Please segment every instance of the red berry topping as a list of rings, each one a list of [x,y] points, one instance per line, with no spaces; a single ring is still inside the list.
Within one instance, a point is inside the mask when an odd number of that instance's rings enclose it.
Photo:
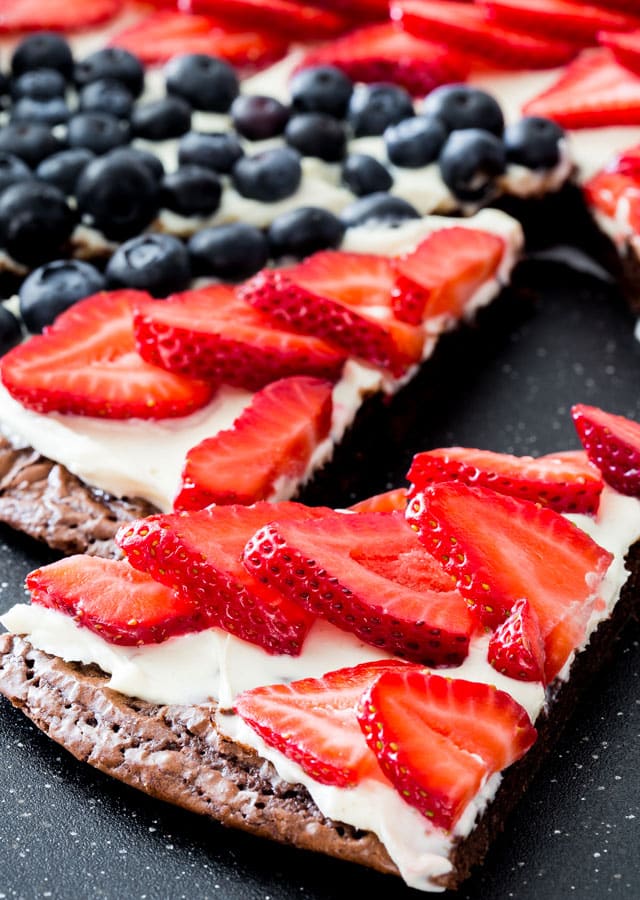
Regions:
[[[396,488],[380,494],[372,496],[352,505],[350,509],[358,513],[404,511],[407,504],[407,490],[404,488]]]
[[[624,417],[612,414],[595,407],[579,404],[572,408],[572,415],[577,432],[590,460],[599,468],[605,481],[616,490],[626,495],[640,497],[640,425]]]
[[[603,30],[598,35],[599,43],[608,48],[612,51],[618,63],[619,63],[636,75],[640,75],[640,30],[630,33],[623,33]]]
[[[316,6],[294,0],[225,0],[224,4],[216,0],[181,0],[180,7],[183,12],[209,13],[238,27],[251,28],[262,28],[300,40],[326,38],[344,31],[349,23],[344,17],[330,11],[321,9]],[[348,5],[340,11],[348,12]]]
[[[5,0],[0,10],[0,32],[17,32],[45,30],[66,32],[85,29],[100,24],[113,18],[120,12],[123,6],[123,0],[85,0],[81,3],[71,3],[61,0]]]
[[[537,616],[527,600],[522,599],[515,602],[510,615],[496,630],[491,637],[488,649],[488,661],[496,670],[509,677],[525,681],[544,681],[545,652]]]
[[[640,18],[624,14],[617,11],[603,9],[601,4],[596,5],[568,0],[480,0],[480,4],[487,9],[499,25],[503,24],[545,37],[552,35],[556,38],[586,45],[594,43],[597,33],[602,30],[617,31],[629,31],[640,27]]]

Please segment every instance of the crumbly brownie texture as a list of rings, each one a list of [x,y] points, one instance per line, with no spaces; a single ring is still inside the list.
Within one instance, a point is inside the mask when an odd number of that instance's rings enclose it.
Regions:
[[[0,637],[0,691],[42,730],[80,760],[155,797],[251,833],[368,866],[384,873],[399,874],[376,835],[324,818],[303,786],[284,783],[270,763],[260,758],[252,749],[230,742],[218,733],[213,722],[214,705],[184,706],[159,706],[124,696],[107,688],[107,677],[98,668],[66,663],[34,648],[22,637],[6,634]],[[470,836],[457,844],[452,853],[453,871],[439,880],[442,887],[456,888],[483,859],[493,840],[503,829],[508,815],[530,783],[592,677],[613,652],[616,637],[638,605],[640,594],[640,541],[632,547],[626,563],[630,574],[613,615],[593,635],[588,649],[575,659],[568,682],[561,683],[551,699],[549,714],[538,719],[539,737],[531,752],[507,771],[495,798]]]

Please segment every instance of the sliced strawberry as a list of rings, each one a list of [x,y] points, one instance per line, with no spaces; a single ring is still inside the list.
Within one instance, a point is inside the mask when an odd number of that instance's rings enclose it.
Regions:
[[[334,514],[319,520],[299,522],[274,522],[261,530],[248,542],[243,559],[249,571],[310,611],[325,618],[341,629],[352,632],[367,643],[410,660],[435,665],[458,665],[466,657],[473,624],[462,598],[452,587],[451,580],[433,564],[399,513]]]
[[[391,297],[395,284],[395,272],[393,260],[389,257],[332,250],[317,252],[300,263],[284,270],[287,277],[298,286],[310,292],[339,302],[351,307],[360,307],[379,308],[391,311]]]
[[[283,502],[276,505],[258,502],[255,506],[219,506],[197,512],[152,516],[121,527],[116,539],[132,565],[172,589],[183,592],[204,610],[210,623],[263,648],[270,653],[298,655],[314,617],[273,589],[263,584],[247,572],[242,563],[242,552],[247,541],[255,531],[276,517],[280,520],[323,516],[328,510]]]
[[[611,50],[618,63],[635,74],[640,76],[640,30],[630,33],[613,33],[603,30],[598,35],[598,40],[600,44]]]
[[[0,6],[0,32],[14,32],[47,30],[63,32],[81,30],[107,21],[115,17],[123,8],[123,0],[84,0],[79,4],[71,4],[62,0],[5,0]]]
[[[488,661],[493,667],[506,676],[524,681],[542,681],[544,677],[545,655],[544,646],[536,613],[525,598],[515,601],[510,615],[495,631],[490,640],[488,650]]]
[[[294,283],[283,270],[265,270],[243,285],[239,292],[242,299],[269,316],[278,324],[300,332],[317,336],[376,366],[387,368],[395,375],[401,375],[421,358],[424,338],[420,330],[389,318],[385,320],[362,315],[339,301],[310,292]]]
[[[180,7],[184,12],[208,13],[234,24],[238,27],[263,28],[300,40],[309,39],[319,39],[339,34],[349,26],[349,21],[342,16],[314,5],[294,0],[224,0],[224,4],[216,0],[181,0]]]
[[[367,743],[376,756],[382,770],[406,800],[439,827],[451,829],[487,778],[521,758],[536,740],[537,734],[523,708],[507,694],[490,685],[442,677],[414,667],[385,672],[365,692],[358,706],[358,719]]]
[[[95,295],[79,302],[65,312],[41,335],[35,336],[3,357],[0,366],[2,382],[13,397],[25,406],[38,412],[52,412],[119,419],[133,418],[152,419],[185,416],[209,402],[214,389],[206,383],[166,372],[143,361],[135,350],[131,304],[149,296],[141,292],[123,290]]]
[[[361,732],[356,714],[357,704],[365,690],[383,673],[408,666],[400,661],[384,660],[330,672],[319,678],[309,678],[285,684],[276,684],[245,691],[236,698],[235,710],[260,736],[267,744],[298,764],[310,776],[318,782],[345,788],[354,786],[368,777],[387,782]]]
[[[462,55],[442,45],[418,38],[406,32],[396,24],[390,23],[365,26],[310,51],[304,57],[299,68],[318,65],[332,65],[342,69],[353,81],[370,82],[392,82],[400,85],[416,96],[424,96],[441,84],[463,81],[468,74],[469,64]]]
[[[449,482],[430,486],[414,496],[407,509],[407,518],[416,529],[424,545],[457,580],[457,586],[478,618],[487,626],[495,628],[509,616],[516,601],[525,597],[536,612],[545,644],[546,657],[545,676],[549,681],[558,673],[548,666],[550,657],[557,658],[552,646],[552,632],[567,615],[578,624],[582,637],[596,599],[599,586],[613,558],[611,554],[598,545],[584,532],[561,515],[549,509],[483,488]]]
[[[377,20],[383,20],[388,18],[389,8],[389,4],[388,0],[349,0],[348,9],[348,13],[350,17],[358,21]],[[314,5],[336,11],[341,13],[345,13],[345,5],[344,0],[314,0]],[[627,2],[633,2],[633,0],[627,0]]]
[[[606,483],[622,494],[640,497],[640,424],[622,416],[612,414],[595,407],[579,404],[572,407],[572,417],[581,442],[593,464],[599,468]]]
[[[421,38],[441,42],[459,51],[502,67],[519,69],[534,68],[546,68],[565,63],[577,53],[575,45],[564,41],[547,38],[499,25],[479,6],[462,4],[445,0],[393,0],[391,7],[391,16],[409,32]]]
[[[148,65],[164,63],[177,54],[200,53],[217,56],[236,66],[251,68],[274,62],[287,52],[288,40],[280,34],[266,30],[259,30],[255,24],[249,27],[233,26],[218,17],[193,15],[168,10],[151,14],[112,37],[111,44],[130,50]]]
[[[349,507],[353,511],[362,513],[369,512],[383,512],[404,511],[407,504],[407,490],[404,488],[396,488],[380,494],[369,497]]]
[[[188,451],[182,474],[181,488],[174,502],[174,509],[200,509],[210,504],[251,503],[269,498],[281,480],[298,480],[303,478],[314,451],[329,435],[332,417],[332,386],[329,382],[304,376],[296,376],[274,382],[256,393],[249,405],[234,422],[233,427],[203,441]]]
[[[551,87],[525,104],[523,111],[526,115],[541,116],[553,119],[565,128],[582,128],[640,124],[640,78],[619,64],[607,48],[584,51],[577,60],[571,63]]]
[[[435,230],[414,251],[395,261],[398,278],[394,295],[394,311],[397,317],[412,324],[417,324],[425,318],[433,318],[444,315],[456,320],[461,318],[469,301],[481,286],[495,276],[504,254],[505,246],[503,239],[491,233],[460,227]],[[411,289],[411,285],[417,286],[421,290]]]
[[[601,474],[588,460],[585,454],[551,455],[538,458],[514,456],[476,449],[453,447],[419,453],[414,458],[407,477],[412,483],[410,497],[431,484],[449,481],[457,481],[467,485],[491,488],[499,493],[514,496],[547,506],[556,511],[593,514],[597,511],[603,484]]]
[[[133,645],[164,642],[169,637],[209,627],[206,615],[202,613],[199,603],[154,581],[151,577],[134,569],[126,562],[90,556],[79,555],[66,558],[36,570],[27,577],[26,584],[31,593],[33,603],[60,611],[74,618],[77,623],[95,632],[108,641],[124,645]]]
[[[480,5],[487,8],[498,24],[502,24],[544,36],[551,34],[555,37],[578,44],[588,45],[594,43],[598,31],[605,30],[615,32],[630,31],[640,27],[640,18],[604,9],[599,5],[568,0],[480,0]]]
[[[200,378],[217,383],[222,382],[249,390],[257,390],[275,380],[294,375],[311,375],[332,380],[339,378],[347,355],[317,338],[280,330],[265,316],[238,298],[233,288],[217,285],[176,295],[162,301],[144,300],[134,306],[134,328],[138,352],[148,362],[174,372]]]

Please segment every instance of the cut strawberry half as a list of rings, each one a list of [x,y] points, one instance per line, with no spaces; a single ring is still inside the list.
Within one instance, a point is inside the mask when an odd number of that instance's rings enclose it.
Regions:
[[[635,146],[614,158],[603,170],[597,173],[582,186],[586,201],[589,205],[605,215],[617,219],[620,225],[624,224],[630,234],[640,233],[640,146]],[[623,213],[618,220],[618,212]]]
[[[452,447],[419,453],[415,456],[407,477],[412,484],[410,497],[432,484],[449,481],[456,481],[471,486],[488,487],[500,493],[539,503],[557,511],[593,514],[597,511],[603,484],[601,475],[582,452],[570,456],[553,454],[539,458],[514,456],[470,448]]]
[[[115,17],[123,9],[123,0],[84,0],[79,4],[71,4],[62,0],[7,0],[0,5],[0,32],[16,32],[46,30],[63,32],[80,30],[103,23]]]
[[[402,86],[415,96],[424,96],[441,84],[463,81],[468,74],[469,64],[462,55],[442,45],[418,38],[408,33],[395,23],[386,23],[359,28],[331,42],[309,51],[298,68],[320,65],[331,65],[340,68],[354,81],[365,82],[392,82]]]
[[[597,544],[584,532],[561,515],[549,509],[483,488],[449,482],[430,486],[413,497],[407,508],[407,518],[416,529],[424,545],[456,579],[458,588],[477,617],[487,626],[495,628],[509,616],[517,599],[526,598],[538,617],[546,655],[545,677],[550,682],[559,669],[551,669],[549,659],[560,660],[552,644],[563,639],[562,629],[553,634],[565,617],[576,625],[580,638],[572,644],[560,667],[582,638],[596,599],[599,586],[614,556]]]
[[[302,479],[314,452],[329,435],[332,418],[332,385],[328,382],[303,375],[276,381],[256,393],[248,407],[242,412],[231,428],[203,441],[188,451],[182,474],[181,488],[174,502],[174,509],[200,509],[212,503],[224,504],[239,503],[248,504],[267,499],[277,490],[277,482]]]
[[[420,360],[425,338],[419,329],[391,319],[376,319],[362,314],[336,300],[313,293],[294,283],[284,270],[264,270],[244,284],[239,293],[242,299],[270,317],[279,325],[303,333],[317,336],[376,366],[390,370],[393,375],[399,376]]]
[[[495,277],[505,251],[504,239],[491,233],[460,227],[436,230],[422,242],[415,251],[396,260],[395,266],[398,277],[394,293],[393,306],[396,316],[406,322],[417,324],[423,320],[443,316],[457,321],[463,316],[466,306],[480,288],[490,279]]]
[[[372,496],[356,503],[349,507],[352,511],[361,513],[370,512],[389,512],[398,511],[403,512],[407,504],[407,488],[396,488],[383,493]]]
[[[279,33],[259,30],[255,24],[248,27],[233,26],[217,17],[198,15],[193,15],[167,10],[151,14],[113,36],[110,43],[128,50],[135,54],[147,65],[164,63],[177,54],[198,53],[217,56],[238,67],[252,68],[269,64],[284,56],[288,49],[288,40]]]
[[[378,308],[391,312],[391,297],[395,284],[395,272],[393,260],[388,257],[331,250],[316,253],[297,265],[283,270],[287,277],[296,285],[310,292],[339,302],[351,307]]]
[[[487,8],[498,24],[502,24],[544,36],[550,35],[573,43],[586,45],[594,43],[597,33],[603,30],[615,32],[632,31],[640,26],[640,18],[622,13],[604,9],[600,5],[564,0],[480,0],[480,5]]]
[[[467,655],[473,624],[463,599],[452,586],[451,581],[425,553],[400,513],[335,514],[319,520],[299,522],[275,522],[260,530],[247,544],[244,554],[245,566],[257,577],[286,594],[291,600],[342,629],[354,633],[364,642],[407,659],[432,665],[459,665]]]
[[[497,24],[482,7],[443,0],[394,0],[391,5],[391,16],[409,32],[421,38],[442,43],[459,51],[501,67],[518,69],[550,67],[563,64],[575,56],[577,49],[575,45],[568,42],[546,38]]]
[[[640,124],[640,78],[618,63],[607,48],[584,51],[574,62],[570,64],[555,83],[546,91],[526,103],[522,111],[527,115],[551,118],[566,128],[583,128]]]
[[[253,577],[242,564],[242,552],[247,541],[255,531],[277,517],[281,520],[323,516],[328,510],[309,508],[299,504],[283,502],[276,505],[259,503],[252,507],[235,506],[215,507],[196,513],[151,516],[121,527],[116,539],[131,565],[176,591],[181,591],[205,611],[209,622],[274,654],[298,655],[314,616]]]
[[[510,615],[496,630],[491,637],[488,648],[488,661],[495,669],[508,677],[524,681],[544,681],[545,656],[544,645],[537,616],[526,598],[515,602]]]
[[[451,829],[488,777],[520,759],[538,738],[525,710],[507,694],[490,685],[442,677],[414,667],[384,672],[365,692],[358,706],[358,719],[367,743],[376,756],[382,770],[409,804],[415,807],[438,827]]]
[[[601,45],[610,49],[618,63],[636,75],[640,75],[640,30],[630,33],[612,33],[603,30],[598,35],[598,40]]]
[[[118,419],[134,418],[151,419],[185,416],[209,402],[213,394],[212,386],[204,382],[167,372],[143,361],[135,350],[131,304],[149,296],[139,291],[123,290],[95,295],[77,303],[57,318],[54,324],[4,356],[0,364],[2,382],[13,397],[28,408],[43,413],[52,412]]]
[[[238,298],[233,288],[217,285],[176,295],[160,302],[145,299],[134,305],[134,328],[138,352],[148,362],[173,372],[256,391],[275,380],[295,375],[309,375],[336,381],[340,376],[346,355],[317,338],[277,329],[268,318]]]
[[[26,583],[35,604],[58,610],[74,618],[77,623],[91,630],[110,642],[128,646],[162,642],[172,636],[208,628],[209,624],[198,602],[155,581],[149,576],[132,568],[127,562],[90,556],[79,555],[66,558],[36,570],[27,577]]]
[[[238,27],[253,28],[265,28],[298,40],[326,38],[344,32],[350,23],[343,16],[317,6],[294,0],[224,0],[224,4],[216,0],[180,0],[180,7],[184,12],[209,13]]]
[[[330,672],[319,678],[309,678],[285,684],[272,685],[245,691],[236,698],[235,710],[265,742],[296,763],[317,782],[344,788],[352,787],[369,777],[386,782],[374,755],[368,747],[358,723],[356,709],[361,696],[370,685],[385,672],[407,667],[400,661],[384,660]]]
[[[601,472],[606,483],[621,493],[640,498],[640,424],[621,416],[612,414],[595,407],[579,404],[572,407],[572,416],[577,432],[590,460]]]

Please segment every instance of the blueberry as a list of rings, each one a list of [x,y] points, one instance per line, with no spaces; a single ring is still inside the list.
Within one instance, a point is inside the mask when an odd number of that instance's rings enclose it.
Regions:
[[[348,119],[356,136],[381,135],[389,125],[394,124],[414,115],[413,105],[410,96],[407,91],[396,85],[384,83],[378,83],[357,86],[349,102]]]
[[[81,147],[89,149],[97,155],[101,155],[119,146],[126,144],[130,137],[130,131],[128,123],[107,113],[93,112],[81,112],[72,117],[68,124],[68,140],[70,147]]]
[[[299,154],[291,148],[283,147],[265,151],[256,155],[242,158],[235,164],[232,174],[233,183],[237,191],[243,196],[263,202],[276,202],[294,194],[299,187],[302,176],[302,171]]]
[[[0,152],[7,152],[19,157],[33,169],[45,158],[65,148],[65,143],[53,135],[49,127],[41,123],[24,123],[11,123],[0,129]]]
[[[5,188],[22,181],[30,180],[33,176],[31,169],[26,164],[23,160],[12,154],[4,152],[0,152],[0,192],[2,192]]]
[[[365,154],[351,154],[347,158],[342,168],[342,180],[351,191],[358,196],[364,196],[372,193],[389,191],[393,184],[393,178],[385,166],[373,157]]]
[[[64,97],[66,90],[66,81],[64,77],[59,71],[52,69],[36,69],[24,73],[15,79],[11,86],[11,95],[14,102],[23,97],[30,97],[36,100],[49,100],[56,97]]]
[[[79,211],[92,224],[103,232],[110,239],[123,240],[137,234],[152,222],[160,209],[160,185],[144,162],[118,151],[92,161],[83,171],[76,186],[76,194]]]
[[[124,84],[134,97],[138,97],[142,92],[144,85],[144,69],[139,59],[127,50],[116,47],[109,47],[94,52],[75,65],[74,74],[75,83],[81,88],[93,81],[105,79],[113,79]]]
[[[119,159],[130,160],[144,165],[155,180],[160,182],[164,176],[165,172],[164,166],[162,162],[154,153],[137,147],[127,146],[123,146],[111,150],[108,155],[112,160],[115,156]]]
[[[0,71],[0,97],[8,96],[10,92],[10,82],[9,78],[5,73]]]
[[[447,137],[447,131],[438,118],[417,116],[409,118],[387,128],[384,133],[384,138],[388,157],[393,164],[400,167],[417,168],[427,165],[436,160]]]
[[[303,155],[317,157],[328,162],[337,162],[343,159],[345,154],[347,138],[345,128],[338,120],[324,113],[308,112],[294,116],[289,122],[285,130],[285,141]]]
[[[103,275],[89,263],[78,260],[57,260],[45,264],[31,273],[23,283],[19,291],[20,311],[27,329],[31,332],[41,332],[44,327],[52,323],[57,316],[79,300],[103,290],[106,285]]]
[[[450,134],[442,149],[439,159],[440,172],[444,182],[457,197],[464,201],[479,201],[484,199],[489,193],[495,177],[503,173],[506,167],[506,150],[501,140],[490,132],[474,128],[454,131]]]
[[[65,123],[70,118],[71,113],[63,98],[58,97],[47,100],[39,100],[28,97],[22,97],[12,106],[10,121],[18,123],[40,123],[45,125],[52,126]]]
[[[96,157],[91,151],[85,148],[74,148],[72,149],[64,150],[42,161],[36,170],[36,174],[39,179],[54,185],[67,195],[71,195],[75,193],[76,184],[83,169]]]
[[[165,208],[184,216],[210,216],[219,208],[222,189],[221,183],[215,172],[202,167],[192,165],[180,168],[176,171],[165,176],[162,183],[161,205]]]
[[[38,265],[59,254],[70,236],[76,223],[76,216],[69,206],[63,193],[51,185],[32,180],[19,183],[5,189],[0,196],[0,243],[14,259],[27,265]]]
[[[405,200],[386,193],[373,193],[355,201],[342,211],[341,220],[346,228],[358,226],[374,222],[386,225],[394,225],[406,220],[420,218],[419,214],[415,208]]]
[[[507,126],[503,137],[508,161],[522,165],[532,169],[551,169],[560,162],[560,142],[565,136],[563,129],[554,122],[548,119],[540,117],[526,117]]]
[[[4,355],[13,347],[20,343],[22,336],[19,320],[5,307],[0,305],[0,355]]]
[[[186,54],[175,57],[168,62],[164,69],[168,93],[183,98],[195,109],[216,112],[227,112],[239,91],[239,82],[233,67],[221,59],[205,54]]]
[[[215,277],[227,281],[239,281],[250,277],[265,266],[269,257],[269,248],[267,239],[263,232],[253,226],[238,222],[204,229],[198,232],[189,240],[188,247],[192,265],[195,275]]]
[[[132,126],[134,134],[139,137],[153,141],[159,141],[179,137],[188,131],[191,126],[191,108],[182,98],[169,96],[162,99],[141,104],[134,108],[132,115]]]
[[[441,86],[433,90],[426,99],[423,108],[423,114],[430,116],[436,116],[441,119],[448,131],[473,128],[481,129],[500,136],[504,127],[504,119],[500,106],[493,96],[484,91],[461,84]]]
[[[254,95],[240,95],[233,103],[230,111],[234,128],[243,136],[252,141],[262,140],[281,135],[289,119],[290,112],[289,108],[276,99],[268,96]]]
[[[84,112],[106,112],[118,118],[129,118],[133,107],[134,99],[132,94],[124,84],[114,79],[105,78],[91,82],[82,88],[79,97],[79,109]]]
[[[345,226],[334,214],[322,208],[308,206],[289,211],[275,218],[268,230],[268,238],[272,255],[276,258],[287,256],[302,258],[322,249],[339,247],[344,234]]]
[[[146,291],[159,298],[188,288],[191,278],[188,250],[178,239],[166,234],[155,233],[138,236],[126,242],[116,251],[107,265],[106,274],[110,288],[119,288],[128,287]]]
[[[299,112],[319,112],[328,114],[340,119],[345,118],[353,90],[353,84],[346,74],[336,67],[325,65],[321,65],[303,69],[294,75],[290,83],[293,109]]]
[[[178,157],[179,165],[196,165],[211,169],[220,173],[230,173],[237,161],[243,156],[244,152],[236,135],[232,133],[211,133],[189,132],[182,137],[179,144]]]
[[[13,55],[11,65],[13,77],[18,76],[27,71],[44,68],[57,70],[66,78],[70,78],[73,71],[73,58],[71,50],[66,40],[57,33],[42,31],[29,36],[19,43]]]

